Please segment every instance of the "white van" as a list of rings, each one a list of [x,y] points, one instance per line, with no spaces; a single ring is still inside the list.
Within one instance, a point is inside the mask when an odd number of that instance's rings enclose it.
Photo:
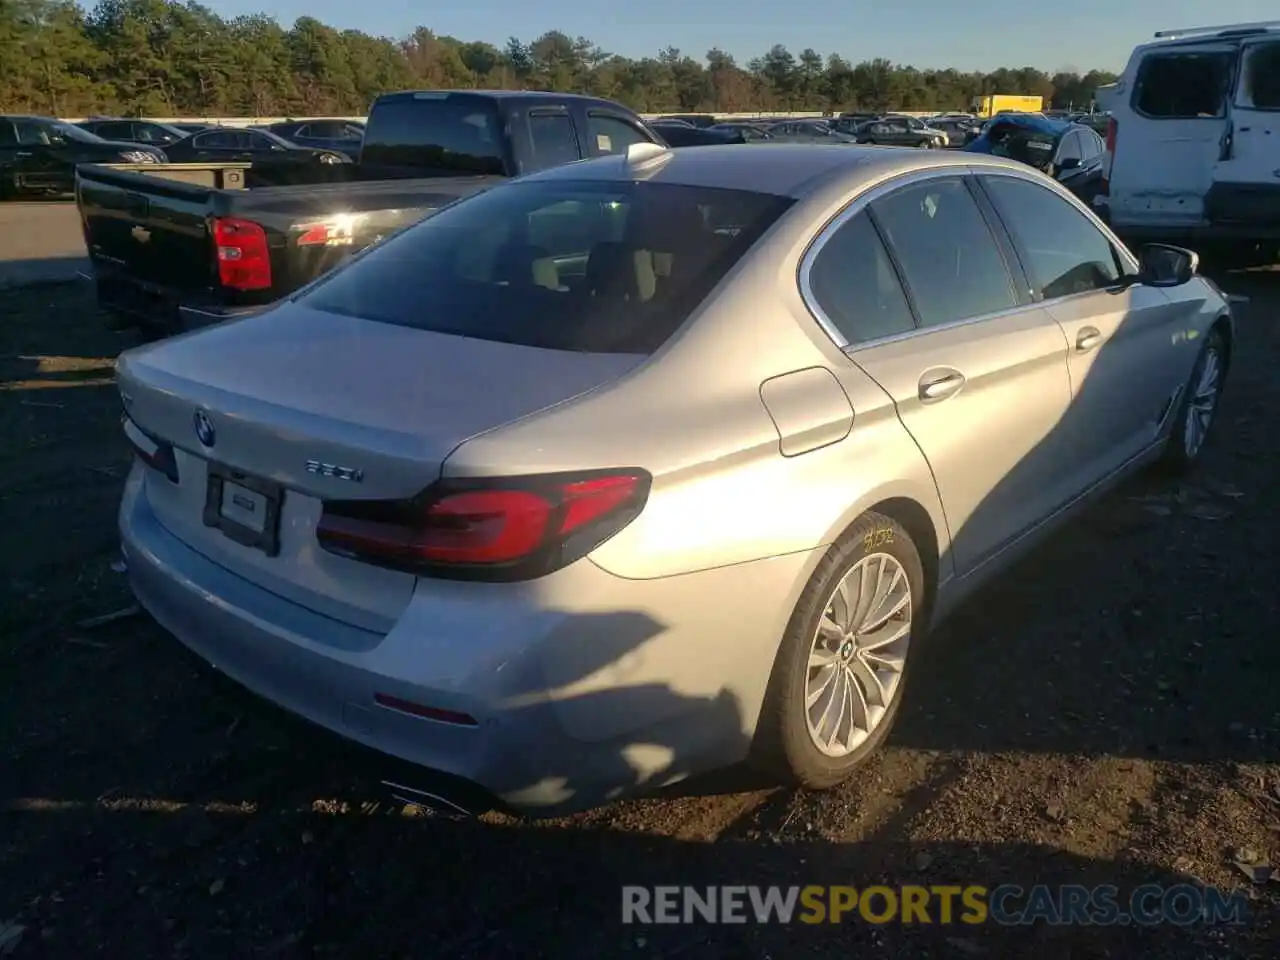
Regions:
[[[1137,46],[1111,95],[1105,196],[1099,202],[1116,232],[1138,239],[1182,240],[1194,246],[1219,241],[1275,259],[1280,242],[1280,21],[1157,32],[1154,41]]]

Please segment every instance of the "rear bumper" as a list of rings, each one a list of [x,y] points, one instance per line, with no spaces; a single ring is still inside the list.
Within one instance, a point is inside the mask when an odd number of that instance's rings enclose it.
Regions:
[[[251,691],[348,740],[411,765],[429,784],[443,777],[456,797],[459,783],[507,808],[540,817],[575,812],[745,759],[781,634],[813,556],[807,553],[661,580],[633,581],[612,577],[587,559],[529,584],[446,584],[422,581],[397,625],[385,635],[341,623],[277,596],[219,566],[169,533],[147,503],[142,466],[134,467],[119,512],[122,546],[139,603],[186,646]],[[380,705],[374,694],[468,715],[475,725],[427,719]],[[415,778],[395,781],[416,788]]]
[[[169,288],[132,277],[113,267],[94,261],[91,272],[82,276],[94,285],[98,302],[115,320],[114,327],[142,326],[152,329],[176,333],[197,329],[262,310],[262,306],[236,306],[219,302],[214,294],[202,296],[186,295]]]
[[[1280,185],[1245,183],[1215,183],[1204,196],[1202,203],[1195,204],[1203,210],[1203,219],[1190,221],[1171,218],[1162,223],[1158,216],[1137,218],[1133,213],[1122,212],[1116,217],[1113,204],[1113,229],[1123,237],[1141,241],[1156,240],[1193,244],[1197,241],[1269,242],[1280,240]]]

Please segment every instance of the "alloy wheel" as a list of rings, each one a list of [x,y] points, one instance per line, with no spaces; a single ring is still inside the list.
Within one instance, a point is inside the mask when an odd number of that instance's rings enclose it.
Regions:
[[[823,754],[837,759],[855,751],[880,724],[901,684],[911,634],[912,600],[910,581],[900,561],[887,553],[875,553],[861,559],[842,577],[825,606],[810,647],[805,690],[806,725],[812,741]]]

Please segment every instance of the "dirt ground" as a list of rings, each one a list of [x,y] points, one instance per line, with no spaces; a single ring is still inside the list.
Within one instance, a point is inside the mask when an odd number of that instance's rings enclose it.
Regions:
[[[692,786],[680,796],[630,802],[564,821],[524,824],[493,815],[458,823],[400,806],[382,794],[353,753],[248,696],[195,661],[142,614],[88,626],[83,621],[129,608],[130,594],[116,561],[115,506],[127,466],[110,363],[127,341],[104,330],[86,293],[67,285],[8,292],[0,303],[0,901],[0,956],[64,958],[434,957],[630,957],[753,958],[903,956],[1016,958],[1273,956],[1280,931],[1280,882],[1251,882],[1234,859],[1280,858],[1279,539],[1280,273],[1227,276],[1223,286],[1252,299],[1240,307],[1239,350],[1213,449],[1198,475],[1182,485],[1145,479],[1112,496],[970,604],[934,641],[917,667],[891,746],[849,786],[823,795],[754,784],[735,794],[731,777]],[[620,884],[1116,884],[1183,882],[1244,890],[1251,915],[1243,926],[872,925],[859,920],[836,926],[622,926]]]

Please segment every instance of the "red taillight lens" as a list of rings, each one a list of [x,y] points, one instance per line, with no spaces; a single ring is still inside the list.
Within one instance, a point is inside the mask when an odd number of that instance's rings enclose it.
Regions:
[[[171,444],[154,437],[144,431],[126,415],[122,419],[122,427],[136,455],[144,464],[161,473],[174,484],[179,482],[175,450]]]
[[[213,233],[217,259],[220,283],[225,287],[242,291],[269,289],[273,283],[267,235],[263,227],[254,222],[237,218],[214,218]]]
[[[1112,116],[1108,121],[1106,139],[1106,148],[1108,152],[1114,152],[1116,146],[1116,142],[1118,131],[1118,121]]]
[[[581,557],[627,525],[642,510],[651,483],[647,472],[627,470],[585,475],[522,478],[465,485],[443,483],[408,501],[327,501],[317,531],[318,542],[327,550],[375,563],[411,569],[424,574],[482,576],[516,580],[541,575]]]

